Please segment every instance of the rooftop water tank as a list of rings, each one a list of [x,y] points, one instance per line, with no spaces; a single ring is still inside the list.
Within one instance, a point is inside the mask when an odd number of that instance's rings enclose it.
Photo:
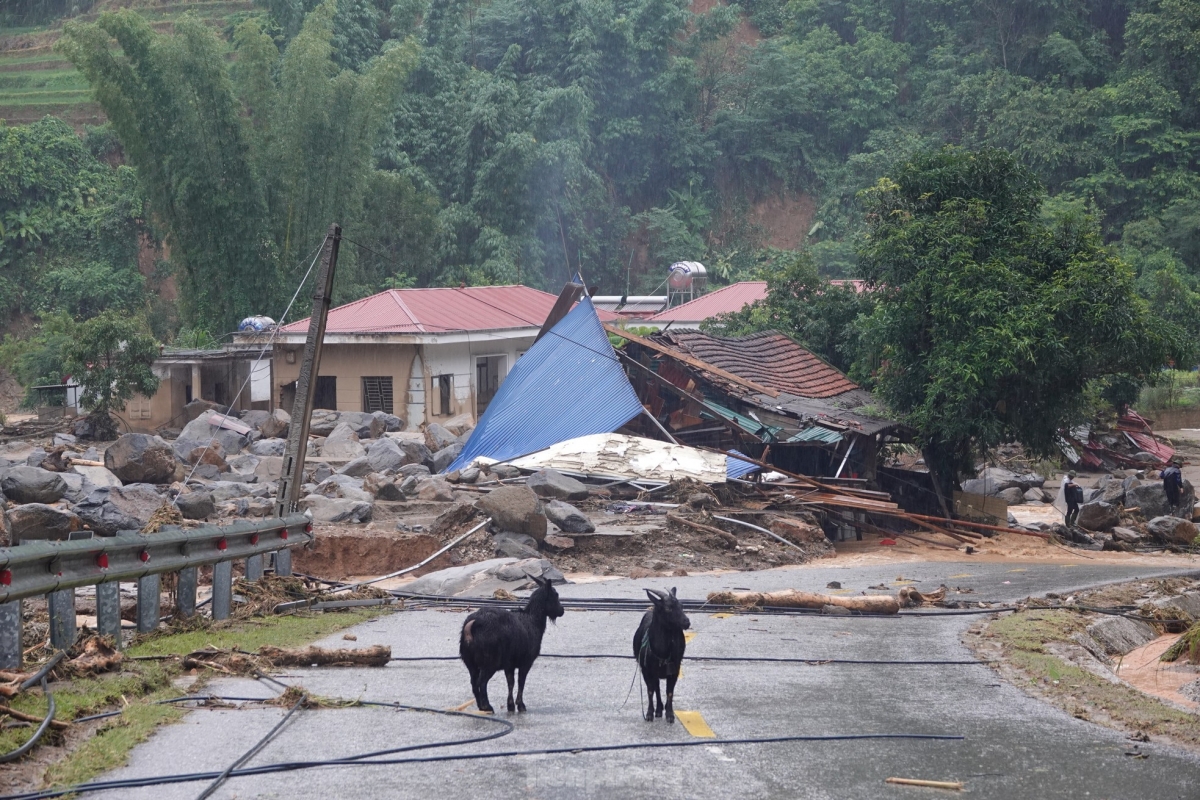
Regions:
[[[245,318],[238,324],[238,332],[259,332],[269,330],[275,326],[275,321],[267,316],[258,315]]]
[[[668,277],[668,284],[672,290],[690,289],[697,280],[706,278],[706,269],[701,263],[692,261],[681,261],[671,265]]]

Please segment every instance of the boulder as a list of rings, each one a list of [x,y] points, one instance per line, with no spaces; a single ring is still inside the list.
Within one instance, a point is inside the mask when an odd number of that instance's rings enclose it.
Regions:
[[[574,540],[569,537],[548,533],[543,543],[544,546],[555,551],[562,551],[574,548],[575,544]]]
[[[366,523],[370,521],[372,516],[372,506],[369,502],[358,500],[325,497],[321,495],[314,494],[302,498],[299,503],[300,511],[309,511],[315,521],[328,522]]]
[[[314,493],[325,497],[349,499],[365,502],[370,502],[375,498],[363,488],[363,481],[347,475],[335,474],[319,484],[315,489]]]
[[[124,483],[141,483],[162,484],[171,482],[176,468],[176,454],[168,444],[158,436],[135,433],[120,436],[104,453],[105,467]]]
[[[493,573],[498,579],[509,581],[527,580],[533,577],[548,579],[555,583],[561,584],[566,582],[565,577],[547,560],[543,558],[530,558],[497,567]]]
[[[17,503],[53,503],[63,498],[68,488],[66,483],[58,473],[31,466],[18,466],[7,469],[0,478],[0,489],[7,498]]]
[[[582,500],[587,498],[589,493],[587,486],[575,479],[567,476],[553,469],[543,469],[529,476],[526,481],[526,485],[542,498],[552,498],[562,500]]]
[[[367,456],[363,456],[350,461],[341,468],[337,470],[337,473],[357,478],[362,478],[372,473],[374,470]]]
[[[211,483],[208,488],[212,495],[214,502],[220,503],[239,498],[251,496],[254,492],[254,487],[250,484],[238,481],[219,480]]]
[[[26,466],[36,467],[40,467],[43,461],[47,458],[48,454],[47,451],[41,448],[34,448],[27,457],[25,463]]]
[[[1116,616],[1108,616],[1086,627],[1087,633],[1097,644],[1099,650],[1108,656],[1121,656],[1157,638],[1157,634],[1151,626],[1142,621]]]
[[[1009,487],[995,493],[996,496],[1003,500],[1009,505],[1021,505],[1024,501],[1024,491],[1018,486]]]
[[[122,530],[139,530],[145,526],[164,501],[151,484],[130,484],[122,487],[99,487],[92,490],[83,501],[75,505],[73,509],[92,530],[101,535],[111,536]]]
[[[427,443],[431,450],[435,452],[443,449],[457,442],[458,434],[453,433],[442,425],[437,423],[430,423],[426,428],[426,435]]]
[[[987,488],[981,493],[996,495],[1003,490],[1011,488],[1020,488],[1024,491],[1021,485],[1021,479],[1019,475],[1008,469],[996,467],[987,467],[979,473],[978,478],[984,482]]]
[[[382,414],[381,418],[384,424],[384,431],[385,433],[402,431],[405,424],[404,420],[396,415],[377,412],[377,414]]]
[[[83,529],[83,523],[75,513],[38,503],[17,506],[7,511],[7,516],[11,542],[15,545],[34,540],[66,540],[70,533]]]
[[[77,437],[67,433],[60,432],[55,434],[53,438],[53,442],[54,446],[70,445],[77,443]]]
[[[255,475],[260,462],[259,457],[248,453],[244,453],[235,456],[228,460],[228,470],[236,474],[248,476]]]
[[[431,468],[434,473],[440,473],[445,471],[454,461],[459,455],[462,449],[463,445],[457,442],[440,450],[433,454]]]
[[[215,441],[208,445],[197,447],[191,450],[183,460],[192,465],[201,464],[210,464],[217,467],[219,471],[226,471],[227,467],[224,449],[219,442]]]
[[[1137,531],[1126,527],[1114,527],[1111,533],[1113,539],[1128,544],[1134,545],[1139,544],[1143,541],[1145,537]]]
[[[386,470],[394,470],[408,463],[406,453],[394,439],[383,438],[372,441],[367,450],[367,457],[372,472],[382,472]]]
[[[233,454],[239,452],[248,440],[247,436],[209,423],[213,412],[205,412],[187,424],[173,444],[175,455],[181,460],[186,461],[189,454],[197,447],[207,447],[213,440],[221,444],[224,454]]]
[[[1160,516],[1150,520],[1147,524],[1148,531],[1153,538],[1162,543],[1187,546],[1193,544],[1200,532],[1194,523],[1177,517],[1169,516]]]
[[[71,468],[71,472],[82,476],[86,485],[97,487],[112,486],[123,486],[122,481],[113,473],[105,467],[95,466],[87,466],[75,464]]]
[[[1043,503],[1048,501],[1046,494],[1041,488],[1030,488],[1023,495],[1025,502],[1036,503]]]
[[[1195,492],[1191,483],[1185,479],[1179,508],[1173,509],[1167,499],[1161,481],[1142,483],[1132,487],[1126,491],[1125,507],[1130,508],[1139,508],[1145,519],[1176,514],[1182,518],[1189,519],[1193,516],[1195,501]]]
[[[2,495],[0,498],[0,547],[8,547],[13,545],[11,524],[10,524],[7,512],[4,506]]]
[[[200,398],[196,398],[186,404],[183,409],[185,419],[189,422],[193,421],[199,417],[213,411],[219,411],[220,406],[214,402],[205,400]]]
[[[1046,476],[1033,472],[1018,474],[1016,479],[1019,488],[1024,490],[1035,489],[1042,489],[1047,479]]]
[[[280,479],[282,473],[283,457],[259,457],[257,466],[254,473],[260,481],[273,482]]]
[[[595,526],[586,515],[568,503],[555,499],[549,499],[544,504],[544,509],[547,519],[554,524],[562,531],[566,533],[591,533],[595,531]]]
[[[278,438],[286,440],[288,436],[290,423],[290,415],[282,409],[276,409],[270,413],[268,418],[260,424],[259,429],[264,439],[271,439]]]
[[[261,433],[261,426],[271,417],[270,412],[263,410],[244,410],[238,416],[240,421],[255,430]]]
[[[1107,531],[1120,524],[1120,514],[1117,506],[1100,500],[1084,503],[1080,508],[1077,523],[1080,527],[1092,531]]]
[[[474,418],[469,414],[460,414],[450,418],[439,425],[449,431],[453,436],[458,437],[471,432],[474,427]]]
[[[513,533],[505,531],[499,531],[492,535],[492,541],[497,556],[506,556],[518,559],[540,558],[537,541],[526,535]]]
[[[287,444],[287,440],[282,438],[262,438],[252,443],[249,447],[249,452],[257,456],[276,456],[281,457],[285,455]]]
[[[322,446],[321,454],[323,458],[334,460],[352,460],[366,455],[366,450],[360,442],[360,437],[350,426],[340,422],[326,438]]]
[[[185,519],[196,520],[206,520],[215,513],[215,505],[211,494],[201,491],[195,491],[180,494],[176,500],[176,506]]]
[[[83,477],[77,473],[71,472],[58,473],[66,485],[66,491],[63,498],[72,504],[81,501],[86,494],[92,487],[87,485]]]
[[[319,483],[331,476],[334,472],[328,464],[320,463],[314,469],[312,475],[312,482]]]
[[[486,467],[488,472],[497,479],[502,480],[520,477],[521,473],[520,469],[510,464],[493,464]]]
[[[476,506],[492,519],[494,528],[528,535],[539,541],[543,540],[547,531],[547,521],[541,501],[531,488],[524,486],[503,486],[489,493],[478,500]]]
[[[397,474],[406,477],[416,477],[427,476],[432,474],[428,466],[420,463],[412,463],[402,466],[396,470]]]
[[[310,418],[310,426],[309,431],[310,435],[323,437],[328,435],[338,426],[340,415],[336,410],[317,409],[312,411]]]
[[[405,498],[399,487],[392,479],[385,475],[377,473],[371,473],[364,478],[362,488],[378,500],[387,501],[401,501]]]
[[[318,409],[311,414],[310,433],[319,436],[330,436],[337,427],[344,425],[351,429],[361,439],[368,439],[379,438],[385,430],[385,423],[382,418],[365,412],[341,411]]]
[[[436,475],[417,479],[416,497],[421,500],[432,502],[452,502],[454,498],[452,487],[444,478]]]
[[[432,472],[439,471],[434,468],[434,455],[423,442],[410,439],[394,439],[403,451],[405,455],[404,460],[404,465],[423,465]]]

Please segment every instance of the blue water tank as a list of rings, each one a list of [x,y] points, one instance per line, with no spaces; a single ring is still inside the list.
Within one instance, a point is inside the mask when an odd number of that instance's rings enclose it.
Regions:
[[[259,332],[269,330],[276,325],[274,320],[266,316],[259,315],[245,318],[238,324],[238,332]]]

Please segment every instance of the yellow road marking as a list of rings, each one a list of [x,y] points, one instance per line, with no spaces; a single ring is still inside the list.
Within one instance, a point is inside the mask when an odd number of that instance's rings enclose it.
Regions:
[[[716,738],[716,734],[707,723],[699,711],[676,711],[675,714],[689,734],[697,738]]]
[[[964,573],[965,574],[960,574],[949,576],[950,579],[968,578],[973,576],[972,574]]]
[[[720,612],[709,615],[713,618],[723,619],[733,616],[731,613],[725,612]]]
[[[696,635],[696,631],[688,631],[684,633],[685,643],[689,643],[693,640]]]
[[[830,590],[828,594],[835,595],[845,595],[853,593],[854,590],[846,589],[841,589],[837,590]]]
[[[1028,570],[1024,568],[1018,568],[1009,570],[1007,571],[1011,573],[1020,572],[1024,572]]]

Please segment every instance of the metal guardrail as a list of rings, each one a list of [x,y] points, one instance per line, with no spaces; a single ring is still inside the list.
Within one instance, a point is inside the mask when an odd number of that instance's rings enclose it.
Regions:
[[[65,649],[75,640],[75,588],[96,585],[97,632],[120,639],[121,620],[119,582],[138,582],[137,628],[141,633],[156,629],[160,620],[160,576],[165,573],[179,573],[175,610],[180,617],[195,615],[199,566],[213,565],[212,613],[215,620],[229,618],[232,604],[232,561],[246,558],[246,577],[254,581],[263,575],[263,555],[274,552],[283,553],[313,541],[311,521],[301,513],[253,522],[239,522],[226,526],[203,526],[192,529],[166,528],[152,535],[126,531],[115,536],[73,541],[35,541],[0,550],[0,669],[20,669],[22,653],[21,628],[21,600],[48,595],[50,615],[50,638],[53,646]],[[277,568],[290,563],[290,559],[277,559]]]

